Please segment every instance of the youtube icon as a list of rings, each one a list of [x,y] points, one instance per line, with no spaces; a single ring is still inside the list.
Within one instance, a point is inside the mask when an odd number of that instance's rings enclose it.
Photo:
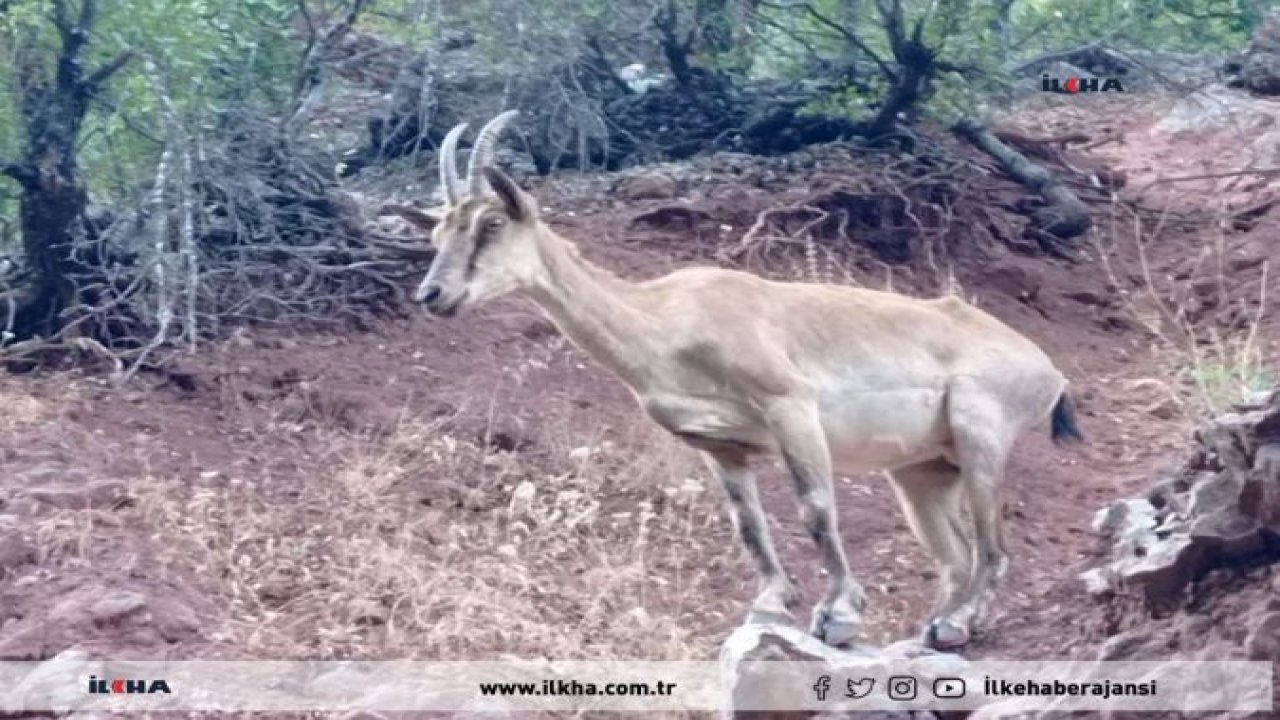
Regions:
[[[937,698],[944,699],[952,699],[965,697],[966,691],[966,685],[964,680],[960,678],[937,678],[933,684],[933,693]]]

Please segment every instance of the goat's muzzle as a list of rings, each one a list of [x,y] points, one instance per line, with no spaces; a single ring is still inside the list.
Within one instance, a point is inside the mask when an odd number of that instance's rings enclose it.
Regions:
[[[465,289],[461,294],[451,297],[445,295],[441,287],[433,285],[425,288],[419,293],[418,301],[433,315],[444,317],[450,317],[456,314],[468,295]]]

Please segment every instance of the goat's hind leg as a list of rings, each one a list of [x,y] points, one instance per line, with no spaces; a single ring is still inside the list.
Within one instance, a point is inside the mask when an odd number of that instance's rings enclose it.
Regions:
[[[894,488],[913,533],[939,565],[938,595],[924,629],[924,644],[934,647],[952,647],[963,644],[968,640],[967,630],[953,625],[945,618],[962,603],[971,578],[971,546],[963,531],[961,509],[962,488],[959,477],[959,469],[945,460],[935,460],[896,469],[891,473]]]
[[[995,396],[979,387],[975,381],[967,379],[956,384],[949,399],[950,418],[956,463],[961,467],[960,482],[968,497],[973,518],[974,535],[973,572],[963,602],[945,618],[952,627],[964,629],[966,637],[982,619],[999,583],[1007,573],[1009,561],[1003,535],[1001,503],[999,493],[1014,435],[1004,412]]]
[[[723,486],[730,502],[732,522],[742,542],[756,561],[761,576],[761,588],[753,604],[748,623],[792,622],[791,611],[799,597],[782,568],[770,538],[766,519],[759,500],[756,479],[750,468],[745,453],[731,450],[702,452],[705,463]]]

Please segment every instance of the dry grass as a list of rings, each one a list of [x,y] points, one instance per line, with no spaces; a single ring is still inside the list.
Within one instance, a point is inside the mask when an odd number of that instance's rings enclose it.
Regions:
[[[1278,379],[1277,367],[1268,362],[1259,332],[1264,323],[1268,299],[1269,266],[1263,262],[1257,297],[1240,297],[1231,292],[1242,280],[1226,274],[1226,239],[1220,228],[1215,240],[1202,249],[1189,277],[1184,280],[1159,276],[1151,267],[1146,248],[1160,237],[1164,226],[1159,222],[1149,229],[1135,216],[1130,232],[1121,228],[1111,234],[1110,244],[1131,243],[1136,251],[1137,267],[1128,270],[1142,279],[1143,286],[1138,293],[1119,292],[1120,304],[1127,315],[1146,329],[1155,341],[1154,351],[1165,371],[1167,392],[1172,393],[1187,419],[1198,421],[1227,412],[1233,406],[1275,386]],[[1097,232],[1093,233],[1094,247],[1113,287],[1122,287],[1108,247]],[[1220,317],[1232,310],[1236,321],[1228,325],[1198,314],[1196,304],[1207,305]],[[1214,282],[1207,299],[1197,300],[1193,283],[1204,283],[1206,278]]]
[[[708,535],[729,539],[718,496],[690,477],[689,454],[675,452],[667,438],[643,431],[624,444],[555,449],[540,463],[459,439],[447,431],[448,422],[406,419],[390,434],[378,437],[335,434],[330,440],[332,474],[289,487],[267,475],[247,479],[206,472],[195,485],[152,475],[136,489],[162,552],[162,564],[175,574],[203,576],[228,603],[224,622],[210,634],[216,642],[248,656],[477,658],[520,657],[681,659],[709,657],[714,641],[698,621],[708,610],[705,586],[712,566],[695,548],[708,547],[710,556],[727,555]]]
[[[30,395],[29,391],[19,388],[7,388],[0,384],[0,432],[5,434],[15,432],[23,428],[33,426],[42,422],[48,417],[50,411],[48,405],[39,399]]]

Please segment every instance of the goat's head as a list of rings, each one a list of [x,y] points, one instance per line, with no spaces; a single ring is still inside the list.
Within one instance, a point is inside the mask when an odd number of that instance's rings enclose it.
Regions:
[[[440,148],[440,181],[445,202],[441,208],[429,211],[397,206],[390,209],[429,233],[437,252],[427,275],[414,294],[414,299],[436,315],[451,316],[465,304],[473,304],[525,287],[536,271],[538,258],[534,237],[539,227],[536,202],[503,172],[491,166],[498,138],[504,128],[519,112],[512,109],[494,117],[477,133],[465,180],[459,179],[455,157],[458,141],[468,125],[464,122],[449,130]]]

